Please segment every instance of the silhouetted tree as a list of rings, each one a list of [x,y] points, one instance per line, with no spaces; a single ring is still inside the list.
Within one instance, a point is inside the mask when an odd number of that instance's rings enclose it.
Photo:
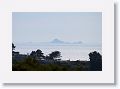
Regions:
[[[95,51],[90,53],[89,52],[90,65],[91,68],[89,68],[93,71],[102,71],[102,57],[100,53]]]
[[[37,51],[32,51],[30,55],[32,58],[37,59],[44,59],[45,56],[44,55],[41,50],[38,49]]]
[[[12,43],[12,51],[14,51],[16,46]]]
[[[57,51],[55,51],[49,54],[49,58],[50,60],[54,60],[61,57],[61,52]]]
[[[33,50],[30,54],[31,57],[35,59],[36,57],[36,52],[34,51]]]
[[[49,60],[50,58],[49,54],[48,56],[47,54],[45,57],[46,60]]]
[[[44,59],[45,57],[41,50],[38,49],[36,52],[37,57],[40,59]]]

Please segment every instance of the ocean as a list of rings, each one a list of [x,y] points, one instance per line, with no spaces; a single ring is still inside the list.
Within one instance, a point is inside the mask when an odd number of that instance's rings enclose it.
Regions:
[[[37,51],[35,50],[39,49],[45,54],[43,55],[47,55],[54,51],[60,51],[61,53],[61,57],[62,55],[61,59],[64,60],[69,60],[73,61],[78,60],[82,60],[89,61],[89,55],[87,55],[91,52],[96,51],[100,53],[101,55],[102,53],[102,47],[100,46],[88,46],[74,45],[67,45],[69,44],[65,45],[54,45],[56,44],[52,45],[41,45],[27,44],[28,45],[20,44],[16,44],[15,47],[16,45],[15,51],[20,52],[20,54],[29,54],[33,51]]]

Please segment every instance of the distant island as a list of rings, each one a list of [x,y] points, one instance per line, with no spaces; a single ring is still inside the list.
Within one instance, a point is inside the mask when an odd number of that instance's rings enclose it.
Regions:
[[[68,42],[62,41],[56,38],[57,39],[53,39],[50,43],[57,44],[82,44],[82,42],[81,41],[77,42]]]

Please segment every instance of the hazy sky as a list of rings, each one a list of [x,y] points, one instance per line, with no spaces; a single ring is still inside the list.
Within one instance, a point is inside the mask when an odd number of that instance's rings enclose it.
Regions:
[[[64,41],[71,42],[77,41],[81,41],[85,43],[101,44],[102,42],[102,13],[100,12],[13,12],[12,15],[12,28],[13,42],[17,43],[18,41],[19,43],[26,42],[47,42],[57,38]]]

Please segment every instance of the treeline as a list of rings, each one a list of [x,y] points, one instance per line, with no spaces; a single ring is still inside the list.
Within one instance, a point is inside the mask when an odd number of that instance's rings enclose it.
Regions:
[[[80,60],[75,61],[71,61],[69,60],[65,61],[61,59],[62,55],[61,57],[61,53],[60,51],[56,51],[52,52],[49,54],[45,56],[43,52],[40,50],[39,49],[35,51],[32,51],[29,55],[19,54],[19,52],[15,52],[14,49],[15,51],[15,46],[16,45],[12,44],[12,70],[15,71],[102,71],[102,58],[101,54],[95,51],[88,54],[89,56],[90,61],[78,61]]]

